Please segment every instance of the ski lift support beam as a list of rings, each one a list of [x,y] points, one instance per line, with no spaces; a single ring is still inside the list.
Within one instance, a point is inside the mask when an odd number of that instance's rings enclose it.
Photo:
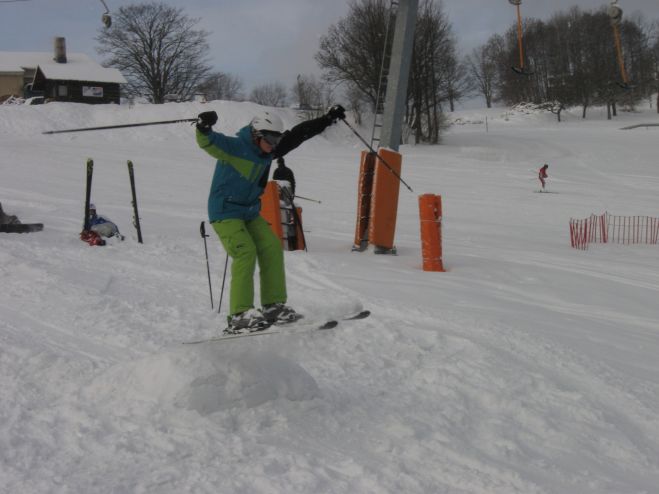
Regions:
[[[385,147],[398,152],[402,131],[403,116],[406,100],[416,21],[418,5],[418,0],[400,0],[397,11],[394,35],[392,43],[390,64],[385,101],[385,108],[379,143],[380,147]]]

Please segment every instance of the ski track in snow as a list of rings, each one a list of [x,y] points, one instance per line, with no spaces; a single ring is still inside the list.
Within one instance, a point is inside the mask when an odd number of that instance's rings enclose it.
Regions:
[[[47,225],[40,234],[0,235],[0,390],[0,491],[10,493],[80,492],[373,493],[527,494],[536,493],[653,493],[659,483],[659,342],[657,246],[592,246],[587,253],[569,249],[568,220],[598,213],[656,215],[656,136],[650,132],[617,131],[621,122],[567,120],[559,126],[548,115],[490,115],[490,132],[475,124],[451,129],[442,146],[403,146],[403,175],[415,189],[414,195],[401,188],[396,238],[398,257],[351,252],[359,146],[347,128],[335,126],[289,155],[302,195],[322,199],[322,205],[301,202],[310,252],[286,252],[289,301],[300,311],[321,319],[367,308],[373,312],[368,320],[343,322],[335,330],[251,338],[189,346],[180,342],[217,335],[223,326],[228,294],[221,315],[210,309],[203,245],[198,227],[204,215],[212,162],[195,147],[192,129],[186,124],[112,132],[41,136],[41,130],[188,117],[209,108],[219,111],[221,131],[234,132],[256,106],[245,102],[125,107],[50,104],[39,107],[0,107],[0,200],[8,213]],[[442,193],[444,204],[444,273],[422,273],[418,234],[417,193]],[[127,234],[127,241],[93,249],[79,241],[84,192],[84,163],[88,156],[95,160],[92,201]],[[138,244],[132,227],[126,159],[134,160],[144,244]],[[217,304],[225,255],[213,235],[207,240]],[[561,194],[533,194],[538,166],[550,162],[550,185]],[[298,121],[294,111],[278,109],[289,126]],[[625,123],[657,115],[624,115]]]

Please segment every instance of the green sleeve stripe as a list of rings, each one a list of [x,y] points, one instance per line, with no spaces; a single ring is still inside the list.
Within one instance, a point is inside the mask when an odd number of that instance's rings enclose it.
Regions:
[[[214,158],[233,167],[241,175],[248,180],[253,181],[253,175],[255,171],[255,165],[252,161],[231,155],[217,146],[213,145],[209,137],[197,131],[196,138],[198,145]]]

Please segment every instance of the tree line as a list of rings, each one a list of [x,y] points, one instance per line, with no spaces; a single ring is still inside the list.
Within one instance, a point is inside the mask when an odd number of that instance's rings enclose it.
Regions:
[[[363,111],[374,111],[380,82],[380,67],[393,39],[393,33],[385,43],[383,35],[388,26],[391,34],[395,13],[387,0],[354,0],[350,7],[350,12],[322,37],[316,59],[324,73],[322,78],[300,73],[291,89],[276,81],[254,87],[249,94],[244,94],[244,83],[239,77],[222,71],[212,71],[205,56],[209,50],[207,39],[209,33],[195,28],[199,20],[188,17],[182,9],[155,2],[122,6],[113,16],[112,27],[100,30],[96,38],[99,54],[107,56],[104,64],[120,69],[128,81],[124,94],[147,97],[152,103],[163,103],[174,94],[179,100],[189,100],[201,92],[207,99],[250,100],[267,106],[284,106],[292,98],[302,109],[321,109],[331,103],[340,91],[359,120]],[[439,0],[421,0],[419,10],[405,120],[419,141],[438,142],[443,120],[443,104],[452,107],[468,91],[456,51],[456,42]]]
[[[625,18],[619,25],[624,67],[632,84],[631,89],[622,89],[611,22],[605,9],[589,12],[576,7],[566,12],[557,12],[549,21],[527,18],[523,24],[523,42],[527,75],[521,75],[510,69],[519,61],[516,25],[512,25],[505,33],[492,35],[487,42],[465,57],[458,56],[457,41],[440,0],[419,0],[405,111],[406,134],[413,134],[417,142],[438,143],[445,124],[445,111],[454,111],[457,101],[476,95],[483,98],[488,108],[497,101],[510,105],[522,102],[534,102],[560,115],[562,109],[579,106],[585,118],[589,106],[605,104],[613,116],[619,103],[631,106],[657,92],[659,84],[659,22],[651,24],[640,18]],[[347,15],[329,28],[321,38],[315,58],[323,73],[322,78],[301,73],[290,89],[276,81],[254,87],[249,94],[245,94],[243,81],[235,75],[211,69],[207,59],[209,32],[195,28],[199,20],[188,17],[182,9],[155,2],[120,6],[111,28],[99,29],[97,52],[108,57],[104,64],[120,69],[128,81],[126,94],[145,96],[154,103],[162,103],[173,93],[179,100],[189,100],[201,92],[207,99],[250,100],[267,106],[284,106],[291,100],[310,111],[328,106],[339,93],[359,122],[364,113],[378,112],[387,78],[381,79],[381,68],[387,69],[395,21],[395,9],[391,0],[352,0]]]
[[[322,37],[316,59],[324,73],[327,81],[334,84],[345,84],[351,108],[359,114],[363,108],[378,113],[382,109],[377,107],[382,101],[382,88],[386,81],[380,79],[383,65],[386,73],[393,36],[395,12],[391,7],[391,2],[384,0],[361,0],[352,2],[348,15],[330,28],[327,34]],[[445,121],[443,111],[446,106],[453,110],[456,101],[468,94],[469,86],[463,66],[458,60],[455,37],[439,0],[421,0],[418,8],[405,111],[405,122],[410,132],[414,133],[417,142],[437,143]]]
[[[531,102],[542,105],[555,112],[560,120],[560,112],[565,108],[580,107],[585,119],[589,106],[606,105],[610,117],[615,115],[617,104],[622,103],[632,108],[643,99],[648,99],[659,90],[659,23],[648,23],[638,17],[626,18],[618,25],[622,61],[619,65],[612,20],[606,10],[584,11],[575,7],[566,12],[557,12],[550,20],[525,19],[523,26],[523,47],[528,75],[521,75],[509,69],[518,62],[518,41],[515,25],[502,35],[496,33],[483,45],[472,52],[466,60],[470,75],[489,108],[496,100],[510,105],[522,102]],[[629,79],[629,84],[624,84],[625,77]],[[659,98],[656,103],[659,113]]]

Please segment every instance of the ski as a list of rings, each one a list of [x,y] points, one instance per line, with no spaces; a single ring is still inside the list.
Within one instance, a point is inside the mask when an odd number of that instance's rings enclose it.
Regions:
[[[271,325],[263,329],[249,333],[233,334],[223,334],[218,336],[200,340],[185,342],[182,344],[196,344],[221,341],[233,339],[257,336],[262,336],[276,334],[280,334],[286,332],[302,332],[314,330],[319,330],[330,329],[338,325],[338,321],[334,320],[328,320],[322,323],[317,323],[312,326],[308,325],[300,325],[298,321],[284,325]]]
[[[137,231],[138,243],[143,243],[141,228],[138,211],[136,193],[135,181],[133,164],[131,160],[128,160],[127,163],[129,175],[131,190],[132,197],[133,217],[133,223]]]
[[[0,232],[11,233],[26,233],[42,231],[44,226],[43,223],[36,223],[28,224],[17,223],[13,224],[0,224]]]
[[[368,310],[364,310],[360,312],[353,315],[346,316],[341,319],[345,321],[356,320],[364,319],[370,316],[371,312]]]
[[[84,208],[83,231],[86,231],[90,229],[90,220],[89,209],[90,205],[91,191],[93,172],[93,160],[89,158],[86,164],[86,192]]]
[[[94,164],[92,159],[88,157],[86,164],[86,191],[84,207],[83,229],[80,234],[80,239],[92,246],[104,246],[106,243],[97,232],[92,231],[90,228],[90,214],[91,192],[93,172],[93,166]]]
[[[184,342],[182,343],[187,345],[221,341],[256,336],[262,336],[276,334],[286,334],[303,333],[311,331],[316,331],[332,329],[338,326],[340,321],[349,321],[365,319],[372,313],[366,309],[358,313],[345,316],[338,319],[329,319],[320,323],[316,321],[312,322],[308,322],[301,319],[291,323],[278,325],[274,324],[264,329],[250,333],[236,334],[225,334],[210,338],[200,340]]]

